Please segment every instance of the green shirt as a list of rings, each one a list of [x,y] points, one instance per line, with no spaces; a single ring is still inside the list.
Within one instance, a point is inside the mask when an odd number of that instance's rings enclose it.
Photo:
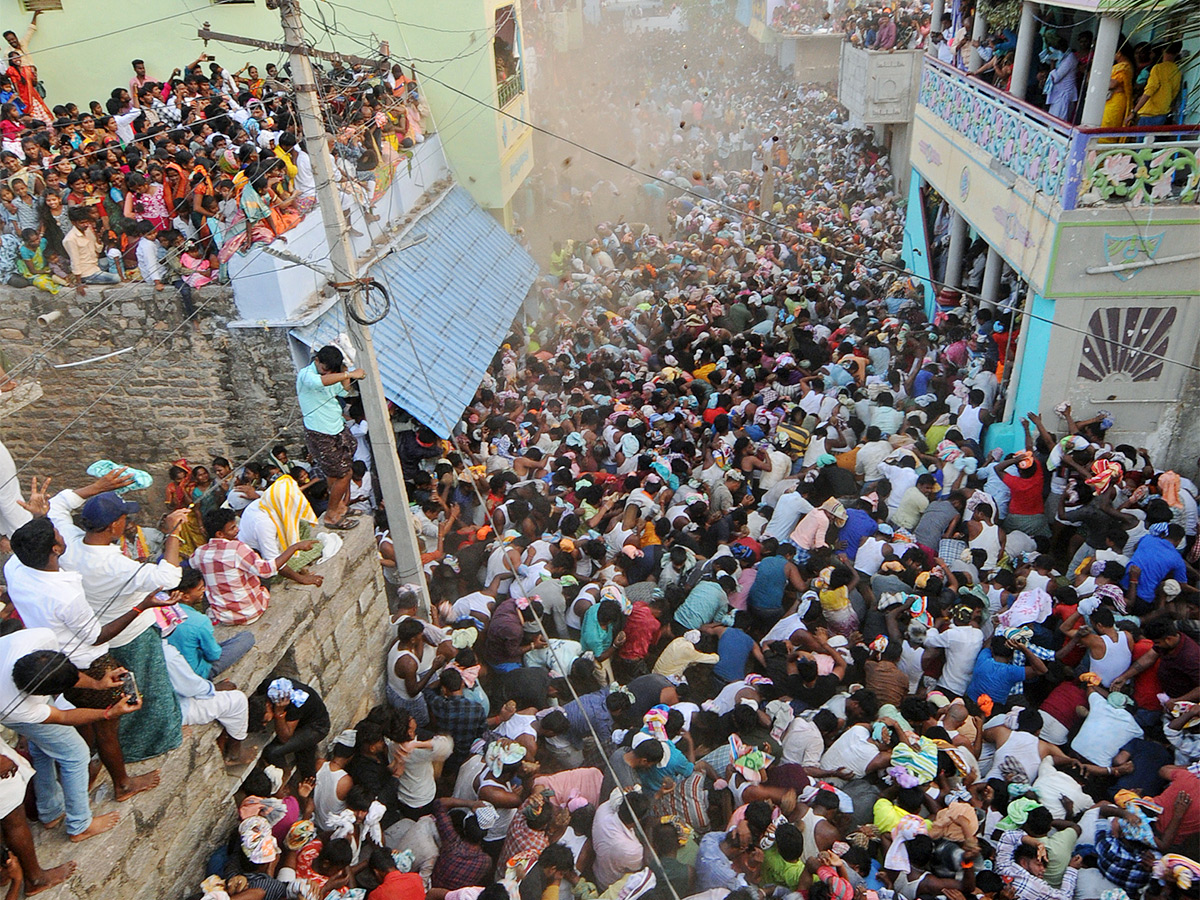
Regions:
[[[1046,849],[1047,853],[1047,861],[1043,877],[1045,881],[1055,888],[1061,887],[1065,872],[1079,837],[1074,829],[1066,828],[1039,839]]]
[[[298,402],[303,415],[304,427],[310,431],[331,435],[340,434],[346,427],[341,407],[335,398],[348,395],[341,381],[330,385],[324,385],[314,362],[298,372],[296,384]]]
[[[762,882],[766,884],[785,885],[790,890],[796,890],[805,866],[801,858],[793,862],[785,861],[776,846],[772,846],[764,852],[761,873]]]

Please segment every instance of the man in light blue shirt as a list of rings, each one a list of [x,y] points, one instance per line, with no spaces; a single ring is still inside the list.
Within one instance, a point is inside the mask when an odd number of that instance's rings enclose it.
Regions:
[[[329,492],[329,504],[325,517],[326,528],[346,530],[357,526],[357,520],[345,518],[353,458],[358,445],[346,422],[338,398],[347,396],[350,383],[365,377],[361,368],[347,371],[342,351],[328,344],[317,351],[312,364],[300,370],[296,383],[297,396],[304,422],[306,442],[313,462],[319,466],[325,475]]]

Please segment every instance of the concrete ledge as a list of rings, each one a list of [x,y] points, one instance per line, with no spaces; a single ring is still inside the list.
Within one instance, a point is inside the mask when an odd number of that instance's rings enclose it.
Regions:
[[[44,867],[75,858],[80,867],[66,885],[53,891],[54,900],[156,900],[182,898],[197,890],[209,855],[223,842],[236,816],[231,800],[243,774],[225,769],[215,744],[218,725],[194,727],[179,749],[161,758],[131,767],[135,774],[160,767],[162,781],[158,788],[119,805],[112,800],[112,784],[106,780],[93,795],[93,812],[120,811],[123,818],[114,830],[81,844],[70,844],[61,828],[50,834],[31,822]],[[369,519],[362,519],[359,528],[339,534],[345,539],[340,554],[312,570],[325,578],[320,589],[287,583],[273,588],[270,609],[250,629],[256,637],[256,647],[226,675],[248,693],[274,672],[295,676],[318,689],[329,708],[333,735],[356,722],[382,696],[384,656],[390,636],[387,602]],[[232,633],[235,629],[218,629],[218,639]]]

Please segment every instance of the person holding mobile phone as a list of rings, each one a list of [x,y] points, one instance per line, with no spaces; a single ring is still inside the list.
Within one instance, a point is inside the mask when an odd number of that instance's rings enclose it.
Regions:
[[[77,687],[103,692],[121,688],[124,669],[116,667],[97,680],[79,669],[61,650],[55,632],[47,628],[29,628],[0,638],[0,722],[27,739],[35,768],[34,780],[39,820],[49,829],[65,819],[67,835],[72,842],[83,841],[113,828],[120,819],[120,813],[92,814],[88,793],[90,749],[76,728],[116,719],[143,708],[141,696],[132,702],[123,694],[108,708],[61,710],[51,705],[52,698]]]
[[[141,610],[167,606],[178,600],[171,595],[152,594],[108,624],[102,624],[87,601],[81,576],[60,566],[60,557],[66,548],[63,538],[49,518],[37,517],[17,530],[10,539],[15,553],[5,564],[4,573],[10,597],[27,628],[50,628],[74,665],[95,678],[102,678],[107,671],[124,668],[109,652],[110,642],[133,624],[141,614]],[[121,801],[158,784],[157,772],[132,777],[127,771],[116,719],[108,719],[95,724],[82,726],[83,736],[96,746],[102,761],[112,778],[116,798]],[[67,691],[67,697],[75,707],[105,710],[118,699],[116,690],[97,691],[79,685]],[[44,496],[48,480],[39,484],[35,478],[30,496],[34,503]]]

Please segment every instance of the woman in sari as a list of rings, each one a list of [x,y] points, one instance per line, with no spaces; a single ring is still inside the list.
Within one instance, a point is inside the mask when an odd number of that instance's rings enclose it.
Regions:
[[[228,224],[227,238],[220,249],[218,257],[220,264],[225,264],[238,252],[247,252],[254,243],[270,243],[276,239],[276,232],[272,229],[271,218],[272,211],[269,201],[269,163],[251,163],[239,176],[244,177],[238,201],[238,211]]]
[[[1132,102],[1135,71],[1128,44],[1123,43],[1117,48],[1110,77],[1110,82],[1101,124],[1102,128],[1122,128],[1125,118]],[[1118,138],[1106,138],[1101,141],[1109,143],[1118,142]]]
[[[25,64],[29,58],[17,49],[9,52],[9,66],[6,73],[14,86],[28,115],[47,124],[54,122],[54,116],[36,89],[37,73],[36,65]]]

